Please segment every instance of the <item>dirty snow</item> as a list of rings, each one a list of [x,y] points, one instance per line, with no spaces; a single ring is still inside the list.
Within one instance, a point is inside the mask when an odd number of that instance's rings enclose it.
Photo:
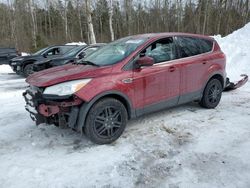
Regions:
[[[0,69],[0,176],[0,187],[38,187],[148,187],[185,188],[219,188],[223,187],[230,188],[246,188],[250,186],[250,83],[237,90],[224,93],[220,104],[215,110],[209,110],[201,108],[195,103],[184,105],[148,115],[129,122],[126,130],[120,139],[111,145],[94,145],[83,136],[68,129],[60,129],[56,127],[43,125],[37,127],[30,119],[28,114],[24,109],[24,101],[21,94],[27,86],[22,78],[14,74],[8,66],[2,65]],[[247,38],[250,34],[250,24],[242,29],[226,37],[217,39],[227,55],[228,61],[227,69],[231,77],[237,78],[240,74],[245,73],[250,75],[249,56],[246,49],[250,49],[250,43]]]

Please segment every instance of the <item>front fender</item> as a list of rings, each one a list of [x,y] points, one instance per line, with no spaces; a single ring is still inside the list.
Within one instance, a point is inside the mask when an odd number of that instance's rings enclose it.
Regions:
[[[106,96],[115,95],[123,98],[126,102],[128,110],[129,116],[132,118],[136,117],[135,109],[132,106],[132,104],[129,98],[129,97],[122,93],[118,91],[112,90],[111,91],[107,91],[100,94],[94,97],[91,101],[83,103],[83,104],[80,108],[79,115],[78,113],[77,125],[76,129],[79,131],[82,131],[83,126],[84,127],[88,113],[90,109],[97,101]]]
[[[25,66],[29,64],[35,64],[33,63],[37,61],[35,60],[31,59],[33,60],[28,60],[23,62],[21,65],[21,70],[23,71]]]

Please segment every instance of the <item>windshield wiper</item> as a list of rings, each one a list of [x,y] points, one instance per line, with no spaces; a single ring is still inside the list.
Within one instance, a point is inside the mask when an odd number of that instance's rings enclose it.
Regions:
[[[84,61],[79,61],[74,63],[77,64],[82,64],[87,65],[98,66],[100,66],[90,61],[82,60]]]

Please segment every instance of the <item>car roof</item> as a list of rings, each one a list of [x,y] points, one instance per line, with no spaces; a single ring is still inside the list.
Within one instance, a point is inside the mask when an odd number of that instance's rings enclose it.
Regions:
[[[96,44],[91,44],[87,46],[89,47],[101,47],[106,45],[106,43],[94,43]]]
[[[76,47],[80,45],[52,45],[50,46],[45,47],[47,48],[56,47],[60,47],[69,46]]]
[[[182,36],[192,37],[201,38],[207,39],[210,40],[215,40],[212,37],[204,35],[198,34],[187,33],[173,32],[166,32],[164,33],[150,33],[135,35],[131,37],[136,38],[146,38],[153,39],[165,37]]]

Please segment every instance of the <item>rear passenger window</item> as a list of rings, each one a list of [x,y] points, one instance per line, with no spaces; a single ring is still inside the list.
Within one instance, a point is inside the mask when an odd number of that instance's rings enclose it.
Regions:
[[[213,42],[205,39],[196,38],[188,37],[178,37],[178,41],[180,50],[180,54],[182,58],[184,57],[188,57],[197,55],[211,51],[213,47]]]

